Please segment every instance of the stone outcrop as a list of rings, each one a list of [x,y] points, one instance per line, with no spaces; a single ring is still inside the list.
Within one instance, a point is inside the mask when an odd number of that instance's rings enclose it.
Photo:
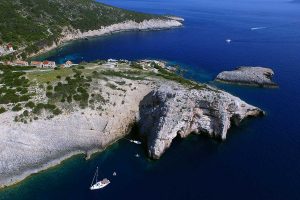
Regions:
[[[172,141],[176,136],[185,137],[192,133],[200,134],[201,133],[205,133],[213,137],[225,139],[228,130],[234,122],[236,126],[245,118],[251,116],[258,116],[263,114],[263,111],[256,107],[250,105],[238,98],[228,93],[210,88],[207,88],[199,90],[191,90],[183,88],[179,86],[175,87],[167,86],[162,86],[158,89],[153,91],[144,98],[140,105],[140,120],[139,124],[141,133],[147,140],[148,151],[150,158],[158,159],[165,151],[171,145]]]
[[[235,70],[231,71],[224,71],[217,75],[216,79],[214,80],[218,81],[230,83],[241,84],[256,86],[263,87],[277,87],[277,84],[272,81],[272,78],[274,74],[273,70],[269,68],[261,67],[240,67]]]

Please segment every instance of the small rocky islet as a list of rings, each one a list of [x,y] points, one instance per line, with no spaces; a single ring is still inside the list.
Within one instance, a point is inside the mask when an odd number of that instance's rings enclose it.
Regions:
[[[279,87],[276,83],[272,81],[272,78],[274,74],[274,72],[271,68],[263,67],[241,66],[243,67],[238,67],[237,69],[230,71],[224,71],[218,74],[214,81],[216,81],[234,84],[247,85],[251,86],[266,87],[266,88],[271,87]]]

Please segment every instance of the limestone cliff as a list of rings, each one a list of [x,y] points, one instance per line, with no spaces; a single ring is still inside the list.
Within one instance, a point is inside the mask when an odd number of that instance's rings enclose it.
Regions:
[[[174,87],[163,85],[158,89],[153,91],[144,98],[140,105],[140,125],[141,135],[146,136],[149,156],[155,159],[159,158],[171,144],[173,139],[177,136],[184,137],[188,136],[192,132],[197,134],[204,133],[216,138],[226,139],[227,132],[233,123],[237,125],[245,118],[251,116],[257,116],[263,114],[263,111],[256,107],[250,105],[240,99],[225,92],[209,88],[198,90],[190,90],[180,86]]]

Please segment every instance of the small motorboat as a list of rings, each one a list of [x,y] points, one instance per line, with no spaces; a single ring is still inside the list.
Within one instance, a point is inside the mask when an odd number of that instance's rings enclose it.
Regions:
[[[230,39],[226,39],[226,41],[228,44],[232,42],[232,40]]]
[[[94,190],[101,189],[105,187],[109,184],[110,184],[110,181],[106,178],[102,179],[104,180],[98,181],[98,166],[97,168],[91,184],[90,189],[90,190]]]
[[[142,143],[140,141],[134,140],[128,140],[133,143],[141,145],[140,144]]]
[[[138,158],[141,156],[138,154],[138,153],[134,156]]]
[[[141,144],[143,143],[137,140],[130,139],[126,138],[123,139],[125,139],[132,143],[140,145]]]
[[[115,172],[113,172],[113,176],[116,176],[118,174]]]

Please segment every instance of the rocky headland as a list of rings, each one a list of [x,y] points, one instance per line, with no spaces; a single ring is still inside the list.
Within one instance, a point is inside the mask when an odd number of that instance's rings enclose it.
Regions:
[[[188,89],[180,85],[172,86],[163,85],[158,88],[150,92],[142,101],[140,107],[140,119],[139,121],[141,133],[147,139],[147,143],[149,156],[155,159],[159,158],[171,144],[173,139],[178,136],[182,138],[187,137],[190,133],[201,134],[207,134],[212,137],[224,140],[226,139],[227,131],[233,125],[231,124],[238,125],[246,117],[263,115],[265,113],[258,108],[248,104],[240,99],[226,92],[215,89],[209,87],[205,87],[201,89]]]
[[[224,71],[218,74],[215,80],[218,81],[235,84],[248,85],[252,86],[265,87],[278,87],[278,85],[272,81],[272,78],[274,74],[273,70],[269,68],[261,67],[248,67],[244,66],[236,69],[232,71]]]
[[[25,101],[24,97],[17,103],[0,104],[0,131],[0,186],[2,187],[14,184],[32,174],[57,164],[75,154],[84,153],[88,155],[97,151],[101,151],[128,133],[134,124],[138,124],[141,136],[145,139],[150,157],[157,159],[169,148],[174,138],[178,136],[183,138],[192,133],[210,135],[211,137],[225,139],[228,130],[233,124],[237,125],[246,117],[263,115],[263,111],[226,92],[203,84],[199,84],[185,79],[172,72],[173,68],[168,66],[163,62],[146,60],[137,62],[122,61],[100,62],[79,65],[73,68],[45,71],[33,68],[21,76],[23,81],[28,80],[28,91],[30,95],[30,100]],[[1,67],[2,75],[6,79],[11,76],[6,67]],[[2,83],[2,87],[8,87],[11,81]],[[24,88],[16,89],[16,95],[22,92]],[[6,100],[1,95],[1,101]]]

